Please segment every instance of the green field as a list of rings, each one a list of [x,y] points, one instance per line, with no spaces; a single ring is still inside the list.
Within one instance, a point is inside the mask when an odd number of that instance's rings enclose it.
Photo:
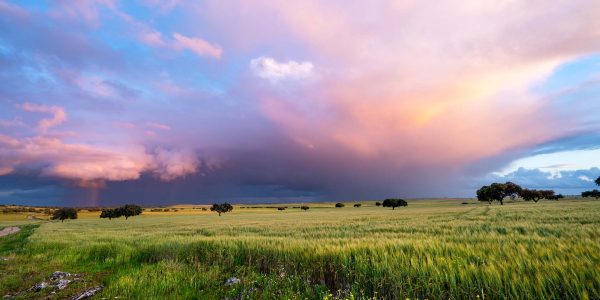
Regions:
[[[312,205],[308,211],[290,208],[282,212],[272,208],[237,208],[221,217],[213,213],[187,209],[174,213],[148,213],[128,219],[101,220],[91,213],[78,220],[58,222],[20,220],[13,216],[0,216],[0,228],[15,224],[25,228],[21,233],[0,238],[0,263],[0,296],[27,289],[57,270],[84,274],[85,280],[73,284],[55,295],[59,300],[100,283],[107,286],[97,298],[146,299],[255,299],[338,299],[366,298],[389,299],[455,299],[472,298],[487,299],[600,299],[600,201],[576,200],[508,203],[502,206],[459,200],[412,200],[408,207],[393,209],[377,207],[363,201],[363,207],[355,208],[349,203],[343,208],[333,208],[331,204]],[[19,298],[43,298],[47,294],[31,292],[20,293]],[[240,278],[241,283],[231,286],[223,284],[228,277]]]

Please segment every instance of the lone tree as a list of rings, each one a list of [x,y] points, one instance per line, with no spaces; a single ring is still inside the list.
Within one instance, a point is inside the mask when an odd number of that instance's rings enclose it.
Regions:
[[[335,206],[337,208],[342,208],[346,205],[343,203],[336,203]]]
[[[522,191],[522,188],[518,185],[511,182],[507,182],[503,184],[501,183],[493,183],[490,185],[481,187],[476,193],[479,201],[486,201],[491,204],[494,201],[498,201],[502,205],[505,197],[512,197],[518,194]]]
[[[596,189],[590,191],[586,191],[582,192],[581,196],[585,198],[590,197],[596,198],[596,199],[600,198],[600,191]]]
[[[391,198],[389,199],[385,199],[383,202],[383,207],[392,207],[392,208],[394,211],[396,207],[406,206],[408,205],[406,201],[402,199],[397,199]]]
[[[361,203],[358,203],[354,204],[354,207],[358,207],[357,208],[362,206],[362,204]]]
[[[65,219],[77,219],[78,217],[77,210],[74,208],[60,208],[56,210],[55,210],[52,217],[53,221],[57,219],[62,221],[63,223]]]
[[[226,202],[225,203],[219,204],[214,203],[210,209],[210,210],[218,213],[218,214],[220,217],[222,213],[226,213],[231,211],[233,210],[233,206],[230,204]]]
[[[136,216],[141,214],[143,210],[140,206],[131,204],[127,204],[118,208],[119,215],[123,216],[127,219],[132,216]]]
[[[300,207],[302,210],[306,211],[311,207],[307,206],[304,205]]]

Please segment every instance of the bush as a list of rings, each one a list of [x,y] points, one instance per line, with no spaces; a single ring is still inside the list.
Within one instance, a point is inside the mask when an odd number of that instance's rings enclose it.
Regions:
[[[55,210],[51,219],[55,220],[57,219],[62,221],[60,222],[64,222],[65,219],[77,219],[78,217],[77,210],[74,208],[61,208],[56,210]]]
[[[376,202],[375,205],[379,207],[380,206],[383,204],[380,202]]]
[[[337,208],[343,208],[345,205],[342,203],[336,203],[335,206]]]
[[[305,211],[306,211],[311,207],[307,206],[302,206],[299,208]]]
[[[283,211],[287,208],[283,207],[278,207],[277,210],[282,211]]]
[[[361,203],[358,203],[354,204],[354,208],[355,206],[357,208],[362,206],[362,204]]]

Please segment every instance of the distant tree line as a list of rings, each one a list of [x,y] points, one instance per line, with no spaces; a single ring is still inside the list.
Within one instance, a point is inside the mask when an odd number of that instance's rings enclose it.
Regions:
[[[598,189],[594,189],[590,191],[586,191],[582,192],[581,196],[585,198],[589,197],[597,199],[600,198],[600,192]],[[595,181],[596,185],[600,186],[600,175]]]
[[[142,214],[143,210],[140,206],[131,204],[127,204],[117,208],[107,209],[102,209],[100,216],[100,218],[107,218],[110,220],[113,218],[118,218],[123,216],[127,219],[132,216],[136,216]]]

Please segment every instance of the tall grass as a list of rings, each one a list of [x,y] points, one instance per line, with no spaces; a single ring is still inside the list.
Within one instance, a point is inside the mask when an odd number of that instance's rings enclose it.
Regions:
[[[394,210],[374,207],[317,209],[304,212],[297,210],[237,210],[225,216],[201,215],[142,216],[125,220],[86,219],[60,223],[46,223],[36,230],[13,263],[0,265],[17,275],[29,274],[21,286],[33,284],[53,268],[89,274],[90,284],[102,282],[107,286],[101,297],[152,298],[288,298],[295,299],[314,298],[442,298],[579,299],[600,299],[600,201],[570,201],[508,204],[503,206],[488,206],[484,204],[463,205],[453,201],[414,201],[408,207]],[[231,287],[224,285],[225,279],[232,276],[240,278],[242,283]],[[17,288],[0,283],[1,293]]]

